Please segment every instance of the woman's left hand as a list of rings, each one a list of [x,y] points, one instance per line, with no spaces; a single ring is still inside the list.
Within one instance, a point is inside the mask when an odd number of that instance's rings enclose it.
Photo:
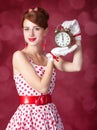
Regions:
[[[81,40],[81,31],[79,23],[75,18],[74,20],[64,21],[62,24],[62,26],[65,28],[63,29],[68,28],[69,28],[74,37],[75,40]]]

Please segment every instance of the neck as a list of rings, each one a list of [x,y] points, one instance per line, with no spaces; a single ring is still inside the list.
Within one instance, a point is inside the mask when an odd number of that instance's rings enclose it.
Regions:
[[[41,47],[33,46],[28,46],[24,49],[28,54],[33,55],[43,55],[44,53]]]
[[[32,46],[28,46],[22,50],[25,54],[27,56],[32,59],[34,63],[38,65],[43,65],[44,67],[47,63],[47,60],[45,56],[45,52],[43,51],[41,47]]]

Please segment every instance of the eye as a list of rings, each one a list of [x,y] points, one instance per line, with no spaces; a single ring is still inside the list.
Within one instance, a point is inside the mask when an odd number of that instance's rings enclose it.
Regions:
[[[34,27],[34,30],[38,31],[39,29],[40,31],[40,27]]]
[[[31,29],[27,28],[24,28],[24,31],[29,31]]]

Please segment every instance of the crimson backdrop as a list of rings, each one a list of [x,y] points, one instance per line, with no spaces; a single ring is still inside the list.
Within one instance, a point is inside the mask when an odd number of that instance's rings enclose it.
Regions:
[[[77,19],[79,22],[81,27],[82,33],[83,60],[84,60],[83,64],[83,68],[81,72],[73,73],[64,73],[57,71],[57,77],[56,88],[53,94],[53,100],[57,106],[63,121],[66,130],[97,130],[97,99],[96,101],[97,95],[97,39],[97,1],[95,0],[56,0],[14,0],[4,0],[0,2],[0,130],[4,130],[10,118],[13,114],[17,107],[18,107],[19,103],[17,92],[14,83],[12,75],[12,66],[11,61],[13,52],[18,49],[22,49],[24,47],[24,43],[21,26],[21,19],[22,15],[25,10],[34,6],[41,6],[47,10],[50,14],[49,26],[49,30],[47,40],[47,51],[50,52],[51,48],[55,47],[54,38],[54,30],[57,25],[61,23],[65,20]],[[73,59],[71,54],[65,57],[69,60]]]

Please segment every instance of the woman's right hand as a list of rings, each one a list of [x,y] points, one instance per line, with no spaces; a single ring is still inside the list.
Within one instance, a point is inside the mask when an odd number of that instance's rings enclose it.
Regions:
[[[57,57],[61,56],[65,56],[70,53],[76,50],[78,46],[76,45],[77,44],[73,45],[69,47],[57,47],[51,50],[51,53]]]

